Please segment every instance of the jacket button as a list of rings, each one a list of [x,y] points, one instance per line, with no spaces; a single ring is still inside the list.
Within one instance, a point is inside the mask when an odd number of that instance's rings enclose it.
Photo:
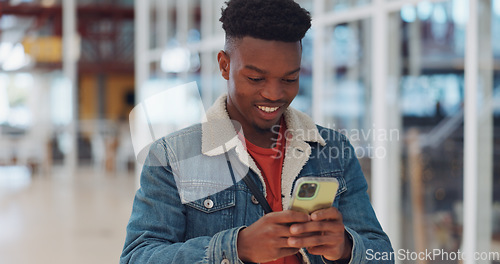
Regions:
[[[227,259],[223,259],[221,262],[221,264],[230,264],[230,261]]]
[[[214,204],[214,202],[210,199],[206,199],[204,202],[204,204],[205,208],[209,209],[213,208]]]
[[[256,205],[259,204],[259,203],[255,196],[253,195],[252,194],[251,199],[252,203]]]

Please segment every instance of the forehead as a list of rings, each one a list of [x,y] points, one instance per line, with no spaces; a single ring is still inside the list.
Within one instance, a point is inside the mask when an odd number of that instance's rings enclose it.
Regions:
[[[291,42],[273,41],[258,39],[250,37],[245,37],[235,41],[231,51],[231,64],[238,64],[239,67],[253,66],[267,71],[276,73],[283,72],[290,72],[300,67],[301,57],[301,46],[299,41],[295,42]]]

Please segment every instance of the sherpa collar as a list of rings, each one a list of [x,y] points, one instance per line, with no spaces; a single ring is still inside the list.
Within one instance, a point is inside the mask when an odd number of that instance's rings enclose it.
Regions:
[[[202,124],[202,153],[209,156],[220,155],[237,145],[237,135],[226,108],[227,95],[225,93],[216,100],[212,107],[209,108],[206,113],[206,120],[208,121]],[[287,129],[295,140],[299,140],[307,142],[317,142],[323,146],[326,144],[313,121],[305,114],[290,107],[284,113]]]

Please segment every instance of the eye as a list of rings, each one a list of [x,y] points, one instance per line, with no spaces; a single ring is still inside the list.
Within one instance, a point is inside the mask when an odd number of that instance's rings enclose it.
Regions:
[[[285,82],[289,83],[293,83],[297,82],[298,79],[283,79]]]
[[[264,78],[256,78],[248,77],[249,80],[253,82],[259,82],[264,80]]]

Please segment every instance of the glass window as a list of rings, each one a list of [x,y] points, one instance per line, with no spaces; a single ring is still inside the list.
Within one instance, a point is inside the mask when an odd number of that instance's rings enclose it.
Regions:
[[[326,10],[337,11],[339,11],[351,9],[354,7],[362,6],[370,4],[373,1],[369,0],[327,0],[325,1],[326,5]]]
[[[400,64],[400,70],[393,73],[398,80],[402,123],[402,136],[405,140],[402,151],[403,176],[402,183],[402,229],[404,233],[401,248],[419,252],[423,251],[427,248],[437,248],[449,252],[457,252],[461,245],[463,221],[463,159],[464,137],[463,131],[464,71],[464,57],[465,27],[463,13],[463,1],[452,1],[435,3],[423,2],[414,7],[409,6],[392,15],[392,19],[398,20],[395,34],[402,40],[390,40],[400,43],[399,49],[389,51],[391,57],[390,62]]]
[[[33,123],[33,112],[32,106],[36,99],[33,97],[35,84],[33,75],[29,73],[18,73],[12,74],[2,73],[0,76],[0,98],[0,124],[4,124],[8,126],[21,128],[22,129],[27,129],[31,127]]]
[[[188,18],[189,16],[188,24],[187,43],[196,43],[200,41],[201,39],[201,15],[202,17],[201,8],[201,0],[192,0],[188,1],[189,5]]]
[[[312,114],[312,75],[313,53],[313,38],[314,34],[312,30],[309,30],[306,34],[302,41],[302,53],[301,68],[299,84],[299,93],[292,102],[291,106],[311,116]]]
[[[209,69],[210,82],[209,85],[211,85],[212,89],[212,102],[208,105],[206,105],[206,107],[211,105],[221,94],[226,93],[227,93],[227,84],[226,80],[222,77],[220,72],[217,60],[217,55],[219,51],[220,50],[217,50],[212,52],[210,58],[206,58],[210,61],[208,63],[211,65]]]
[[[344,128],[348,129],[359,128],[363,128],[366,118],[365,113],[369,104],[370,83],[368,83],[370,74],[370,62],[369,53],[367,50],[370,46],[370,38],[366,29],[370,26],[369,20],[363,20],[335,26],[327,29],[327,53],[325,57],[326,69],[326,86],[324,90],[325,99],[324,108],[325,123],[337,128]]]
[[[368,131],[374,132],[370,114],[371,110],[371,86],[370,47],[371,39],[369,31],[371,27],[369,19],[342,24],[326,28],[327,43],[324,63],[326,72],[323,91],[323,125],[330,128],[335,129],[346,135],[354,146],[366,177],[370,178],[371,173],[370,167],[372,151],[370,147],[372,139],[369,135]]]
[[[213,27],[213,36],[221,35],[224,34],[224,30],[222,28],[222,24],[219,20],[221,16],[221,9],[226,7],[225,2],[227,1],[225,0],[213,0],[213,22],[214,20]]]

